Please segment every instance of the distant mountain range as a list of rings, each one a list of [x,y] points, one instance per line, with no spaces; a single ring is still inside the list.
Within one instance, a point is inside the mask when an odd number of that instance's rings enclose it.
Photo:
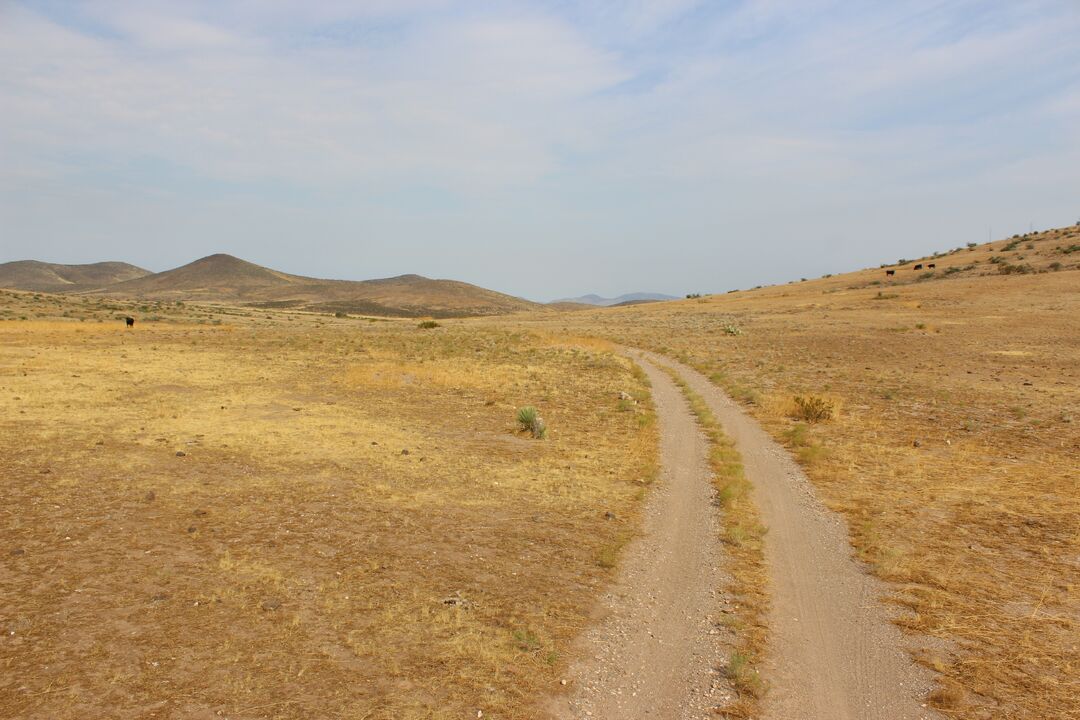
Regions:
[[[539,308],[543,305],[457,281],[429,279],[416,274],[367,281],[327,280],[294,275],[263,267],[226,254],[215,254],[171,270],[154,273],[123,263],[112,262],[87,265],[62,265],[30,261],[20,261],[0,264],[0,287],[51,293],[77,293],[124,298],[225,303],[262,307],[293,308],[315,311],[405,317],[455,317],[495,315]]]
[[[574,298],[569,298],[553,301],[553,304],[560,303],[571,303],[606,307],[678,299],[674,296],[657,293],[638,292],[626,294],[613,298],[605,298],[595,294],[589,294]]]

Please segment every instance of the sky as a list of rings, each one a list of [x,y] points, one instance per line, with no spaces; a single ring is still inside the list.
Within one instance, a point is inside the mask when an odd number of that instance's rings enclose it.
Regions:
[[[720,292],[859,268],[1080,220],[1080,1],[1064,0],[839,2],[832,0],[454,2],[450,0],[291,1],[287,0],[0,2],[0,262],[25,258],[68,263],[123,260],[158,272],[219,251],[284,271],[317,277],[363,279],[411,273],[456,279],[540,301],[583,294]]]

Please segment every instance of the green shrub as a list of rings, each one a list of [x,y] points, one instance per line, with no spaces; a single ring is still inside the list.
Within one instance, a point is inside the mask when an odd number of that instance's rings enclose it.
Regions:
[[[520,429],[523,431],[528,431],[535,439],[544,439],[546,436],[546,424],[540,416],[536,407],[532,406],[526,406],[521,408],[517,412],[516,419]]]

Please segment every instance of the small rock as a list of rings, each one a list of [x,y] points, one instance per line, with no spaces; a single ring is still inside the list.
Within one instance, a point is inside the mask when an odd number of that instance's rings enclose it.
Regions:
[[[152,596],[151,600],[154,602],[161,602],[168,599],[168,594],[162,592],[156,594]]]
[[[156,493],[152,490],[147,491],[144,497],[145,501],[149,502],[153,502],[156,498]]]
[[[193,511],[193,515],[197,517],[202,517],[207,515],[207,511],[203,509],[197,509]]]
[[[405,456],[410,454],[410,451],[407,449],[402,449],[401,454],[401,455]]]
[[[474,605],[471,601],[463,597],[459,591],[454,594],[454,595],[447,597],[442,600],[443,604],[456,607],[460,607],[463,609],[469,609]]]
[[[187,454],[183,451],[178,451],[175,453],[176,457],[185,457],[186,455]]]
[[[186,529],[189,534],[193,534],[198,531],[196,526],[190,526]]]
[[[371,444],[373,446],[377,446],[379,443],[375,441],[372,441]]]
[[[917,448],[920,447],[921,447],[921,443],[919,439],[918,441],[917,439],[913,441],[913,447]]]
[[[260,607],[265,611],[275,611],[281,607],[282,603],[279,599],[275,598],[265,598],[261,603]]]
[[[606,511],[604,515],[605,519],[609,520],[613,520],[616,519],[616,515],[612,512],[610,511]]]
[[[13,548],[10,552],[11,556],[16,556],[23,555],[26,551],[22,548]]]

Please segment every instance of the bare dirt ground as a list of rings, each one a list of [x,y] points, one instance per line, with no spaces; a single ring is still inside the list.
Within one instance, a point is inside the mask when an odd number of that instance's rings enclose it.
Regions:
[[[678,389],[669,377],[648,363],[641,363],[653,386],[654,401],[662,429],[660,450],[661,478],[647,500],[642,534],[626,548],[617,582],[603,598],[601,618],[579,639],[580,662],[569,672],[570,694],[557,700],[554,715],[567,718],[593,717],[632,720],[639,718],[715,718],[713,708],[727,700],[731,694],[720,666],[726,654],[727,633],[718,622],[726,601],[721,591],[725,584],[720,568],[720,536],[707,463],[707,444]]]
[[[697,394],[703,397],[741,454],[767,531],[765,550],[771,584],[770,649],[763,671],[771,688],[764,701],[765,718],[892,720],[937,717],[922,700],[931,688],[930,673],[911,661],[903,640],[878,599],[885,594],[885,587],[861,569],[853,558],[843,521],[817,501],[808,479],[791,457],[733,402],[700,373],[673,360],[647,352],[649,361],[674,368]],[[661,412],[662,437],[670,431]]]

